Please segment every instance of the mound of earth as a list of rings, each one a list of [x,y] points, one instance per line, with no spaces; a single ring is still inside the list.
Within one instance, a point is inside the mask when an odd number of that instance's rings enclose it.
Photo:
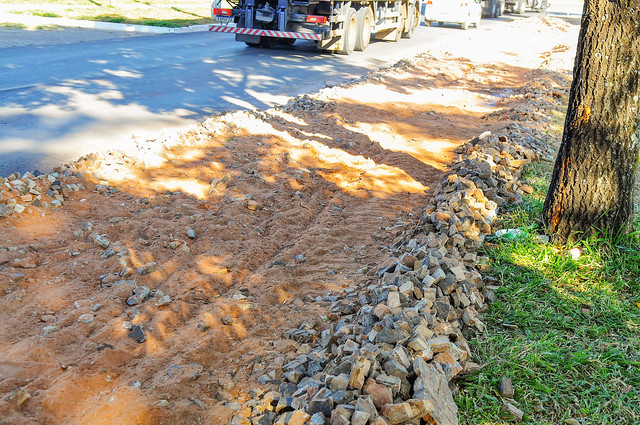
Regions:
[[[308,350],[307,341],[291,339],[291,328],[324,330],[341,317],[331,307],[336,298],[373,281],[377,269],[418,222],[459,146],[485,131],[499,132],[516,119],[546,125],[543,110],[563,98],[568,81],[563,73],[533,69],[556,58],[552,48],[568,43],[569,27],[555,20],[506,26],[507,34],[521,38],[542,31],[550,38],[529,53],[529,63],[505,50],[502,64],[451,53],[413,59],[350,84],[298,99],[281,109],[229,114],[211,119],[170,139],[142,144],[136,154],[115,152],[91,155],[44,175],[13,175],[1,181],[0,291],[0,414],[6,424],[167,424],[224,423],[244,408],[243,403],[273,386],[257,379]]]

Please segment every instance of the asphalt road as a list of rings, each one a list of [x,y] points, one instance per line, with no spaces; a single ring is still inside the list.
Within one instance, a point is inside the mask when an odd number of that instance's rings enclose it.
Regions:
[[[233,35],[204,32],[131,37],[76,43],[0,48],[0,176],[37,169],[45,171],[90,152],[124,148],[137,139],[152,140],[167,132],[200,122],[212,114],[247,108],[261,109],[284,103],[291,97],[359,77],[370,71],[391,65],[401,59],[435,48],[443,43],[462,43],[477,31],[487,31],[517,16],[506,15],[497,19],[483,19],[481,28],[464,31],[453,25],[441,27],[419,27],[412,39],[399,42],[372,42],[367,50],[347,56],[319,52],[311,42],[299,42],[293,47],[280,47],[273,50],[250,48],[233,40]]]

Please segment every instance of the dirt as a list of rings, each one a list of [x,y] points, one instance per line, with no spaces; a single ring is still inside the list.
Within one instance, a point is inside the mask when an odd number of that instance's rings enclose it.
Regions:
[[[465,58],[456,52],[417,58],[348,86],[328,89],[313,98],[304,98],[282,110],[231,114],[209,120],[169,142],[149,141],[134,159],[117,154],[84,160],[76,165],[92,171],[82,179],[87,189],[71,194],[58,209],[31,208],[0,222],[0,418],[5,424],[223,424],[248,399],[270,388],[257,382],[266,365],[284,362],[306,349],[305,344],[284,337],[286,331],[303,323],[320,330],[337,317],[329,308],[331,295],[367,281],[403,231],[416,220],[460,144],[487,130],[498,132],[518,113],[536,114],[535,96],[525,96],[517,90],[549,74],[531,70],[565,52],[562,41],[576,29],[553,19],[527,24],[518,21],[505,27],[506,36],[540,35],[551,38],[529,54],[530,63],[504,53],[502,63]],[[160,306],[161,293],[133,306],[126,305],[134,287],[133,282],[170,296],[169,304]],[[147,340],[138,343],[122,325],[141,325]],[[106,235],[115,255],[95,244],[95,235]],[[157,270],[140,275],[142,266],[156,262]],[[566,83],[566,71],[554,80]],[[515,104],[509,93],[520,93]]]

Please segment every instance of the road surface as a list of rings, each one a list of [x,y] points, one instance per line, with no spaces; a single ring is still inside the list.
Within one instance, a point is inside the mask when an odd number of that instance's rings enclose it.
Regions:
[[[506,15],[497,19],[483,19],[480,28],[464,31],[453,25],[417,29],[414,38],[397,43],[373,41],[367,50],[347,56],[319,52],[311,42],[299,42],[293,47],[281,47],[271,50],[251,48],[233,41],[233,35],[204,32],[131,37],[63,44],[35,45],[0,49],[0,175],[36,170],[45,171],[90,152],[126,148],[135,139],[153,140],[167,133],[202,121],[212,114],[241,109],[261,109],[284,103],[291,97],[359,77],[372,70],[392,65],[403,57],[410,57],[448,43],[461,43],[483,31],[488,31],[518,16]]]

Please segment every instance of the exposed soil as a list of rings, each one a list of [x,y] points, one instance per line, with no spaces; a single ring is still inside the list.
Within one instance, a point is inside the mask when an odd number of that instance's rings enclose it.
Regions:
[[[30,208],[0,222],[0,418],[0,424],[164,424],[223,423],[249,398],[266,387],[256,381],[266,366],[290,359],[306,346],[284,337],[284,332],[305,322],[319,330],[334,318],[326,296],[370,279],[369,271],[382,261],[403,230],[414,223],[458,145],[487,130],[498,131],[517,114],[536,115],[536,96],[508,95],[538,80],[566,88],[565,75],[534,71],[520,60],[495,64],[451,55],[424,57],[372,75],[357,84],[325,90],[316,98],[304,98],[287,108],[259,113],[238,113],[209,120],[158,151],[158,142],[143,146],[136,160],[117,154],[83,161],[76,166],[93,170],[83,181],[87,189],[70,195],[59,209]],[[537,19],[535,23],[508,25],[505,36],[550,37],[528,56],[539,64],[567,51],[562,43],[572,28],[558,21]],[[170,296],[171,302],[161,306],[159,294],[133,306],[126,305],[136,284]],[[141,344],[128,335],[123,322],[142,325],[146,338]],[[107,235],[114,255],[95,243],[95,235]],[[20,405],[11,396],[20,387],[31,396]],[[157,271],[139,275],[141,266],[157,262]]]

